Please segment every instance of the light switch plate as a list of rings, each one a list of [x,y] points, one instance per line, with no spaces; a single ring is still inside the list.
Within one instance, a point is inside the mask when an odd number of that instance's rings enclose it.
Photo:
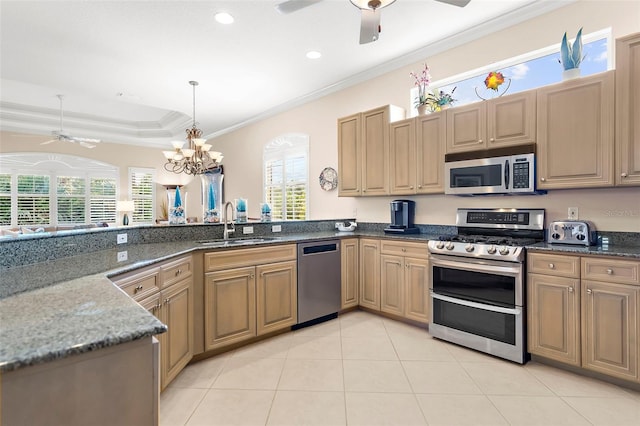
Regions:
[[[253,234],[254,230],[253,231],[253,226],[246,226],[244,227],[243,228],[243,234]]]
[[[128,239],[128,235],[127,233],[123,233],[121,234],[117,234],[117,244],[123,244],[127,243]]]
[[[568,219],[573,220],[578,220],[579,216],[579,212],[578,207],[569,207],[568,210]]]

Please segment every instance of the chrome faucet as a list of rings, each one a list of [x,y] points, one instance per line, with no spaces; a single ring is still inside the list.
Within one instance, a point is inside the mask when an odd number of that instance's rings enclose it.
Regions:
[[[224,223],[224,229],[223,234],[224,240],[228,240],[230,234],[235,232],[235,226],[233,222],[233,213],[234,207],[232,202],[228,201],[225,204],[223,211],[223,215],[222,219]],[[228,207],[231,207],[231,216],[228,215]],[[228,227],[229,223],[231,226],[230,230]]]

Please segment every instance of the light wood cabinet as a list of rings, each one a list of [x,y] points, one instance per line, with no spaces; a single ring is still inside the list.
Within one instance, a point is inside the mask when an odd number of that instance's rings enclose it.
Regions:
[[[538,89],[537,106],[538,113],[537,122],[537,188],[544,189],[579,188],[612,186],[614,182],[614,72],[611,71],[591,76],[572,80]]]
[[[338,184],[339,196],[366,196],[385,195],[389,194],[389,122],[404,119],[404,109],[392,105],[388,105],[338,119],[338,163],[340,179]]]
[[[381,283],[380,310],[392,314],[424,323],[428,323],[429,315],[428,288],[428,277],[429,269],[427,244],[418,243],[391,241],[381,241]]]
[[[375,239],[361,239],[359,247],[359,305],[376,310],[380,310],[380,241]]]
[[[296,244],[290,244],[258,248],[247,248],[204,253],[205,274],[204,289],[205,350],[213,350],[291,326],[297,322],[297,279]]]
[[[640,32],[616,40],[616,170],[616,175],[615,179],[616,185],[640,185]]]
[[[194,311],[193,260],[191,256],[185,256],[177,259],[161,263],[157,266],[150,267],[124,274],[114,278],[114,282],[142,306],[155,316],[169,328],[167,332],[156,337],[160,343],[160,386],[163,390],[177,376],[193,357],[194,349]]]
[[[389,158],[390,194],[394,195],[444,193],[444,152],[446,125],[445,112],[439,112],[397,122],[390,123],[390,147]]]
[[[358,298],[359,271],[359,241],[357,238],[341,239],[341,310],[357,306],[359,301]]]
[[[447,123],[446,136],[446,152],[450,153],[471,151],[534,143],[536,142],[536,91],[532,90],[446,110]]]

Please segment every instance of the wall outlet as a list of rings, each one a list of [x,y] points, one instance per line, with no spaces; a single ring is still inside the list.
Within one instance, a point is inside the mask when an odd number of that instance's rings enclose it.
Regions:
[[[578,207],[569,207],[568,210],[568,219],[573,220],[578,220],[579,216],[579,211]]]
[[[128,239],[128,234],[126,233],[122,233],[124,234],[117,234],[117,244],[123,244],[127,243]]]
[[[254,232],[253,226],[244,226],[243,229],[243,234],[253,234]]]
[[[121,251],[117,253],[117,261],[120,262],[127,261],[128,259],[128,252],[126,251]]]
[[[282,228],[281,229],[281,225],[272,225],[272,229],[271,227],[272,232],[281,232]]]

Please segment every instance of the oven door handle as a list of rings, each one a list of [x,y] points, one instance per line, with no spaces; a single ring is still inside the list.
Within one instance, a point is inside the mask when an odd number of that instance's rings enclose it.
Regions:
[[[499,313],[515,315],[521,315],[521,308],[507,308],[484,304],[479,303],[455,298],[435,293],[431,293],[432,298],[464,306],[485,310]]]
[[[464,262],[447,260],[431,255],[431,266],[447,267],[453,269],[460,269],[472,271],[492,273],[506,273],[512,275],[516,275],[520,273],[521,269],[519,265],[515,266],[503,266],[491,264],[492,265],[471,261],[466,261]]]

